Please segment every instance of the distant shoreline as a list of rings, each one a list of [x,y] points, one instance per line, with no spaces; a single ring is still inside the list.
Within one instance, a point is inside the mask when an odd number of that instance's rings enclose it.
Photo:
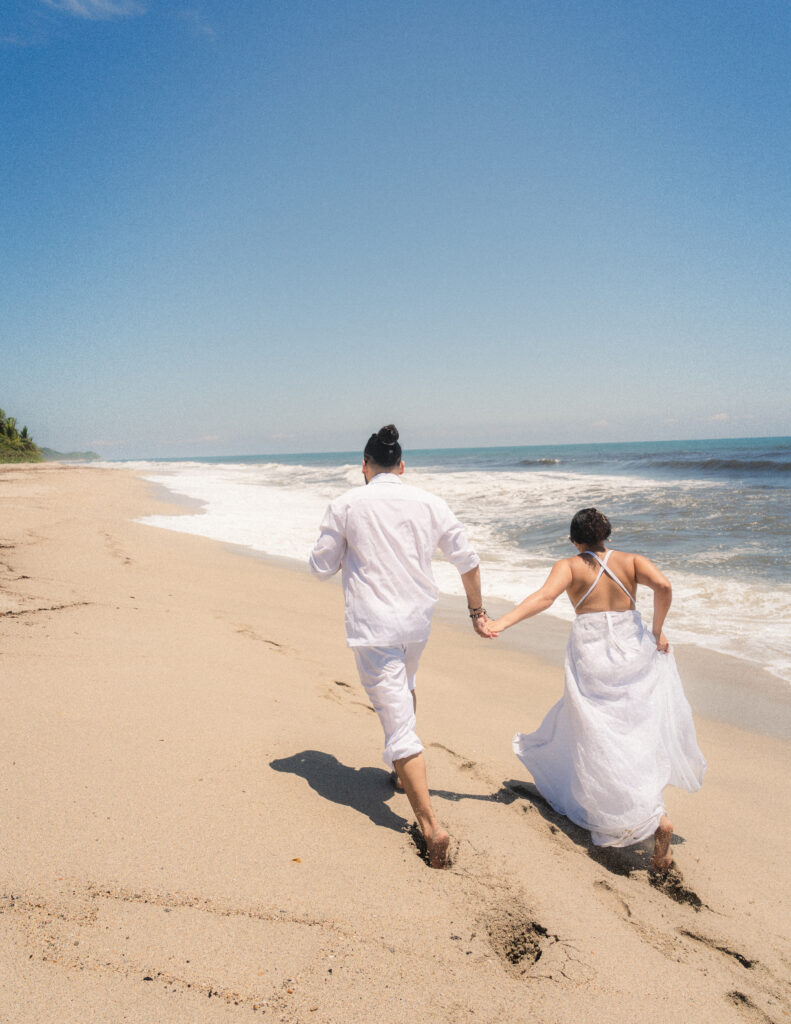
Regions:
[[[658,440],[581,442],[542,442],[477,445],[438,446],[411,447],[405,449],[405,460],[427,455],[460,453],[464,452],[511,451],[522,449],[534,449],[587,450],[604,447],[639,447],[649,445],[659,446],[720,444],[750,442],[791,442],[791,434],[709,438],[679,438]],[[121,464],[140,462],[172,463],[177,462],[196,462],[200,463],[231,462],[280,461],[291,462],[304,458],[328,459],[345,458],[356,462],[362,455],[357,448],[348,449],[303,451],[165,455],[142,455],[110,457],[98,456],[102,461]]]
[[[62,452],[46,447],[41,446],[40,450],[46,461],[92,462],[95,461],[101,461],[102,456],[92,451],[84,451]]]

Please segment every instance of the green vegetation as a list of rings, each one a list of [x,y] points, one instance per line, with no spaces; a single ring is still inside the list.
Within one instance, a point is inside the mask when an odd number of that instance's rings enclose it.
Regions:
[[[86,451],[60,452],[47,447],[42,446],[40,450],[43,456],[46,461],[89,461],[98,460],[103,457],[93,451]]]
[[[26,425],[19,431],[15,417],[7,417],[4,411],[0,408],[0,462],[36,462],[43,461],[44,457],[41,451],[30,436]]]
[[[73,452],[61,452],[35,444],[25,425],[19,431],[15,417],[7,417],[4,410],[0,409],[0,463],[18,462],[65,461],[89,461],[98,460],[102,457],[93,451]]]

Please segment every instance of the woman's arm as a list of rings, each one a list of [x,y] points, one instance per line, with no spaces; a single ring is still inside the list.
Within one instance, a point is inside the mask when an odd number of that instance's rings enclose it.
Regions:
[[[497,635],[504,630],[517,623],[542,612],[551,606],[560,594],[564,592],[572,582],[572,574],[568,559],[563,559],[554,565],[543,585],[536,591],[527,597],[518,605],[497,620],[487,622],[486,627],[490,635]]]
[[[658,650],[665,653],[669,650],[669,644],[662,630],[664,622],[672,601],[672,586],[668,580],[651,561],[640,555],[634,555],[635,576],[638,583],[648,586],[653,592],[653,609],[652,632],[656,640]]]

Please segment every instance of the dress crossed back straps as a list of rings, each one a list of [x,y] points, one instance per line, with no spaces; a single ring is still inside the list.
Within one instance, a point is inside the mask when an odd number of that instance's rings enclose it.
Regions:
[[[586,551],[581,553],[590,555],[599,563],[600,567],[599,571],[594,581],[579,601],[574,606],[575,613],[580,606],[591,594],[598,584],[602,574],[606,573],[624,592],[629,598],[632,605],[636,607],[636,603],[633,597],[625,586],[612,570],[608,568],[607,563],[612,552],[610,549],[603,560],[593,551]]]

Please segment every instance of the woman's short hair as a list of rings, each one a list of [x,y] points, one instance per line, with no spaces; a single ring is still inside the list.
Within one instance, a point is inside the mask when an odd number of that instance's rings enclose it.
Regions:
[[[389,468],[400,463],[403,450],[398,442],[399,432],[392,423],[381,428],[378,432],[371,435],[364,449],[364,458],[366,462],[372,462],[384,468]]]
[[[575,543],[590,544],[600,543],[610,537],[611,531],[611,525],[607,517],[595,508],[586,508],[577,512],[571,521],[570,534],[570,540]]]

